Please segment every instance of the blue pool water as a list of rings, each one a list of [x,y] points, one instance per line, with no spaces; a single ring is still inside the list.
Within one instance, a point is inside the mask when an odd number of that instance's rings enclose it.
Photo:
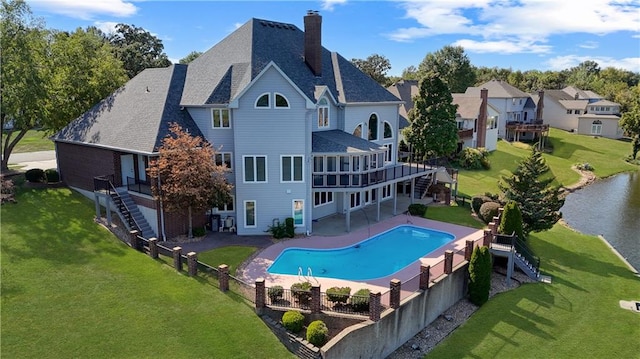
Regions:
[[[351,280],[363,280],[384,277],[399,271],[420,258],[446,244],[454,240],[455,236],[449,233],[407,225],[403,225],[344,248],[328,249],[317,249],[291,248],[284,250],[267,270],[270,274],[280,274],[297,275],[300,267],[305,274],[310,267],[314,276]]]

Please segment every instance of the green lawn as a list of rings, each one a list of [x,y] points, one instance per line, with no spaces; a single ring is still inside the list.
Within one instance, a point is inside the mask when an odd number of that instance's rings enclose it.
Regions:
[[[455,206],[429,206],[425,216],[426,218],[438,221],[456,224],[468,227],[481,229],[485,227],[485,224],[481,221],[471,216],[471,209],[467,201],[467,206],[463,207]]]
[[[54,145],[53,141],[49,140],[44,131],[30,130],[26,134],[18,143],[13,149],[13,153],[19,153],[41,151],[54,150]],[[6,137],[3,131],[3,144]],[[15,133],[11,136],[15,139]]]
[[[464,324],[426,357],[431,358],[639,358],[640,349],[640,314],[619,308],[619,300],[640,300],[640,280],[596,237],[579,234],[561,225],[556,225],[551,231],[530,235],[529,243],[542,259],[541,270],[553,278],[551,284],[526,284],[515,290],[500,294],[493,298],[481,308]]]
[[[198,261],[205,263],[213,267],[217,267],[222,264],[227,264],[229,267],[229,273],[235,276],[235,272],[239,265],[254,253],[255,253],[257,249],[256,247],[242,246],[229,246],[198,253]]]
[[[26,190],[17,196],[18,205],[4,205],[0,208],[2,277],[1,284],[1,358],[132,358],[159,357],[222,358],[278,358],[293,357],[254,312],[253,307],[236,294],[221,292],[205,280],[178,273],[164,262],[152,260],[144,254],[131,249],[92,221],[94,211],[92,202],[66,189],[51,190]]]
[[[579,135],[552,128],[550,132],[550,140],[554,147],[553,153],[544,153],[545,159],[550,168],[550,174],[556,177],[555,185],[571,185],[579,180],[579,175],[570,169],[573,164],[589,162],[595,169],[594,173],[599,177],[607,177],[617,173],[625,171],[637,170],[640,168],[625,162],[624,158],[630,153],[631,147],[630,143],[604,138],[595,138],[591,136]],[[491,164],[491,170],[460,170],[458,179],[459,183],[459,193],[471,196],[487,192],[498,193],[497,179],[501,176],[509,176],[523,158],[530,154],[530,150],[518,143],[514,144],[504,141],[499,141],[496,151],[492,152],[489,157]]]

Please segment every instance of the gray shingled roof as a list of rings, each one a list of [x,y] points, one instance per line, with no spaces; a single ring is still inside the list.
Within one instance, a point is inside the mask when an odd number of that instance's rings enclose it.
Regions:
[[[480,89],[485,88],[489,90],[488,94],[489,98],[523,98],[531,96],[504,81],[500,80],[491,80],[477,87],[470,87],[466,89],[466,94],[480,97]]]
[[[377,144],[345,132],[340,130],[330,130],[326,131],[313,132],[312,137],[312,152],[317,153],[352,153],[376,151],[384,150],[384,147]]]
[[[463,119],[475,119],[478,117],[482,100],[480,97],[470,96],[464,94],[452,93],[453,100],[453,104],[458,105],[456,113]]]
[[[405,119],[408,119],[408,115],[409,111],[413,108],[414,104],[413,98],[417,95],[419,91],[418,86],[418,80],[401,80],[392,85],[387,88],[390,92],[404,102],[399,109],[399,115]],[[403,128],[402,126],[399,128]],[[408,120],[407,123],[408,126]]]
[[[309,99],[315,101],[314,93],[317,85],[326,85],[334,96],[348,103],[375,102],[398,102],[397,98],[379,84],[356,68],[352,63],[338,54],[333,54],[323,47],[322,54],[322,77],[316,77],[304,61],[304,32],[294,25],[258,19],[252,19],[189,64],[184,92],[180,103],[184,106],[198,106],[210,104],[227,104],[232,100],[272,61],[294,82]]]
[[[572,100],[563,100],[557,101],[566,109],[579,109],[584,110],[588,104],[588,100],[584,99],[585,100],[576,100],[570,99]]]
[[[202,136],[202,134],[186,110],[181,110],[179,103],[182,93],[187,65],[174,65],[167,68],[146,69],[128,82],[122,87],[78,118],[73,121],[51,138],[56,141],[83,144],[124,150],[129,152],[150,153],[156,152],[162,140],[169,132],[169,125],[174,122],[179,124],[193,135]]]

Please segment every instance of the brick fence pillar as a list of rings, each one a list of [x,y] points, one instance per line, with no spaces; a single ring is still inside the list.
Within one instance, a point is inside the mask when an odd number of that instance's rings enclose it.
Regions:
[[[370,293],[369,304],[369,319],[373,321],[378,321],[380,320],[382,308],[381,303],[381,294],[382,293],[379,292],[375,293]]]
[[[139,232],[137,230],[133,230],[129,232],[129,239],[130,245],[133,249],[137,250],[141,250],[142,246],[141,241],[138,237]]]
[[[492,222],[495,223],[495,226],[496,234],[500,225],[500,221],[501,221],[500,217],[496,216],[495,215],[492,219]]]
[[[173,258],[174,268],[178,271],[182,271],[182,248],[178,246],[177,246],[173,248]]]
[[[401,281],[398,279],[393,278],[390,282],[390,307],[394,309],[396,309],[400,307]]]
[[[483,246],[490,247],[493,237],[491,230],[487,229],[485,229],[484,232],[483,242]]]
[[[446,250],[445,253],[445,257],[444,270],[445,274],[450,274],[452,273],[453,261],[453,251],[449,250]]]
[[[197,253],[195,252],[189,252],[187,255],[187,260],[188,274],[191,276],[196,276],[197,274],[197,266],[198,262],[197,257]]]
[[[265,282],[264,278],[258,278],[255,282],[255,305],[257,314],[262,314],[263,309],[266,307],[266,293]]]
[[[158,253],[157,238],[150,238],[149,241],[149,256],[154,259],[157,259],[158,257]]]
[[[420,273],[419,288],[422,290],[427,290],[429,286],[430,276],[430,266],[428,265],[421,265],[420,268]]]
[[[224,264],[223,264],[218,267],[219,275],[219,286],[221,291],[225,292],[229,290],[229,269],[228,265]]]
[[[465,259],[466,261],[470,261],[471,257],[474,247],[474,241],[472,240],[468,240],[466,241],[465,252]]]
[[[321,290],[319,285],[313,285],[311,289],[311,301],[310,308],[312,313],[320,313],[321,311]]]

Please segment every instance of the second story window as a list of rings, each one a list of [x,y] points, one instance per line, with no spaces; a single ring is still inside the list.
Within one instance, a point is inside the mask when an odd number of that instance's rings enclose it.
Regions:
[[[303,182],[303,156],[281,156],[281,182]]]
[[[329,127],[329,106],[327,100],[323,97],[318,103],[318,128],[322,128]]]
[[[229,110],[227,109],[212,109],[212,128],[230,128],[230,121]]]
[[[358,124],[354,130],[353,133],[354,136],[360,138],[362,137],[362,129],[363,125],[362,124]]]
[[[243,156],[244,170],[244,182],[267,182],[267,174],[266,170],[267,166],[266,161],[266,156]]]
[[[369,129],[368,139],[371,140],[377,140],[378,138],[378,119],[376,114],[372,114],[369,119],[368,125]]]
[[[215,154],[215,162],[217,166],[225,166],[230,169],[232,169],[231,154],[230,152],[221,152]]]
[[[384,139],[393,138],[393,133],[391,125],[389,122],[385,121],[384,124]]]
[[[278,108],[289,108],[289,103],[285,96],[281,94],[277,93],[275,93],[275,107]]]
[[[269,93],[265,93],[261,95],[260,95],[256,101],[255,106],[257,108],[270,108],[270,95]]]

